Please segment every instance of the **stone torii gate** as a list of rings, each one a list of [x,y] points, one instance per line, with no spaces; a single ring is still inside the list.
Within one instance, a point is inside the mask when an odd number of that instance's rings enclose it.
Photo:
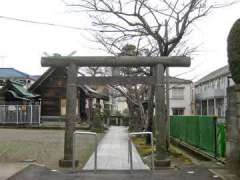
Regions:
[[[166,67],[189,67],[191,62],[189,57],[179,57],[175,56],[171,57],[146,57],[124,56],[117,57],[113,56],[80,56],[78,57],[62,56],[59,57],[42,57],[41,63],[43,67],[68,67],[67,72],[67,88],[66,92],[67,102],[66,112],[65,131],[64,154],[64,159],[59,161],[59,166],[72,166],[72,162],[73,150],[72,146],[73,140],[73,133],[75,129],[76,111],[77,101],[77,86],[80,84],[146,84],[155,84],[155,119],[154,124],[156,140],[156,162],[163,162],[168,159],[167,148],[166,150],[167,127],[167,118],[165,102],[165,89],[164,72]],[[154,67],[154,72],[153,76],[148,77],[144,76],[140,77],[139,76],[131,77],[116,76],[106,77],[78,77],[78,67],[97,67],[95,66],[104,67],[139,67],[143,66],[148,67]]]

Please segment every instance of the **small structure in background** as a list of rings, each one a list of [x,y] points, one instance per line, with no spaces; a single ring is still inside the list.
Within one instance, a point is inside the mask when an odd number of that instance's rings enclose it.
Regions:
[[[6,80],[6,81],[4,84],[4,85],[0,91],[0,104],[5,105],[25,105],[34,104],[38,104],[40,100],[40,96],[32,93],[30,92],[26,89],[24,87],[22,84],[11,80]]]
[[[195,94],[196,114],[199,115],[213,115],[218,116],[218,120],[225,122],[225,114],[227,107],[227,89],[230,85],[231,86],[235,84],[231,78],[231,74],[229,70],[229,66],[227,65],[209,74],[201,79],[195,83]]]
[[[169,114],[172,115],[191,115],[194,113],[193,100],[193,83],[191,80],[187,80],[174,77],[169,77]]]
[[[113,95],[112,100],[112,114],[120,113],[121,114],[125,114],[128,109],[127,101],[126,97],[122,96],[120,96],[114,97]]]
[[[1,89],[4,85],[4,84],[8,79],[12,81],[17,82],[23,85],[26,89],[30,87],[36,80],[37,76],[31,76],[28,74],[20,71],[13,68],[0,68],[0,87]]]
[[[32,92],[39,94],[41,97],[41,117],[43,121],[59,121],[64,120],[66,113],[66,83],[67,77],[66,72],[66,68],[50,68],[28,89]],[[77,96],[78,100],[77,101],[76,114],[79,120],[87,121],[91,123],[93,118],[93,114],[96,104],[100,104],[100,111],[103,112],[104,106],[109,99],[107,95],[100,93],[93,89],[88,86],[84,86],[78,85],[77,90]]]
[[[194,105],[193,90],[194,92],[193,86],[193,82],[190,80],[182,79],[174,77],[169,77],[169,90],[168,88],[169,94],[169,115],[190,115],[194,114]],[[143,105],[146,112],[147,109],[148,101],[148,97],[146,92],[145,102],[144,100]]]
[[[40,96],[32,93],[25,89],[23,85],[17,82],[12,81],[10,80],[6,80],[4,84],[4,85],[0,91],[0,124],[31,124],[35,123],[39,124],[40,122]]]

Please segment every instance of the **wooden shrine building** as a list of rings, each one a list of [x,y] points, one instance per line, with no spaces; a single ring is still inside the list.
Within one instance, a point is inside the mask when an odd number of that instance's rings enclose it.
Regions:
[[[50,68],[31,86],[29,90],[40,95],[41,97],[41,111],[42,119],[52,120],[58,118],[66,116],[66,93],[67,73],[66,75],[67,69],[64,67],[61,68]],[[86,120],[90,118],[92,109],[94,108],[94,103],[100,103],[100,101],[107,101],[109,100],[108,96],[102,93],[97,92],[88,86],[79,85],[77,88],[77,103],[76,112],[78,116],[79,120]]]
[[[37,94],[29,92],[24,86],[24,85],[18,82],[11,80],[8,79],[3,85],[3,86],[0,90],[0,104],[3,105],[24,105],[35,104],[39,104],[40,98],[41,97]]]

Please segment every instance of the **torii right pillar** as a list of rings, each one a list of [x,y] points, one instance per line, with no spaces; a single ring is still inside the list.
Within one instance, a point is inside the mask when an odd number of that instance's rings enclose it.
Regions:
[[[157,64],[155,67],[155,82],[156,80],[155,87],[155,112],[154,129],[156,140],[156,151],[155,162],[154,162],[156,167],[166,166],[170,166],[170,160],[168,155],[167,146],[167,136],[168,124],[167,111],[165,101],[165,84],[164,71],[165,67],[161,64]]]

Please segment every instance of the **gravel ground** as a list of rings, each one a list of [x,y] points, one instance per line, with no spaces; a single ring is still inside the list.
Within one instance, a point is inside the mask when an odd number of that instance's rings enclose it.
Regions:
[[[22,129],[0,129],[0,163],[3,163],[28,162],[34,161],[35,163],[42,164],[52,169],[60,169],[58,166],[58,161],[63,158],[64,136],[64,130],[44,130]],[[92,137],[86,136],[79,136],[77,142],[78,145],[77,150],[77,158],[79,159],[80,163],[79,169],[83,167],[93,151],[94,147]],[[103,136],[99,135],[99,139]]]

